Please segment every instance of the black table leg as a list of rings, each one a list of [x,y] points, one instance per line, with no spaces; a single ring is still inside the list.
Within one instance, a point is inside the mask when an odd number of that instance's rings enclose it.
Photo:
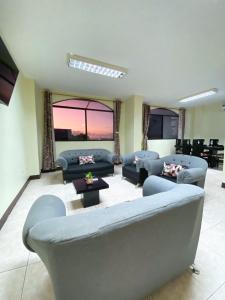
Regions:
[[[100,203],[99,200],[99,190],[95,191],[93,191],[85,193],[83,195],[82,203],[84,207],[87,207],[99,204]]]

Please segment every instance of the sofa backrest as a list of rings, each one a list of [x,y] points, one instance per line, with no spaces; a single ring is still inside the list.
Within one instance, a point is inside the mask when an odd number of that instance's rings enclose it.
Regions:
[[[165,161],[167,163],[173,163],[179,165],[185,166],[189,168],[202,168],[206,173],[208,166],[207,162],[203,159],[195,156],[178,154],[173,154],[175,155],[169,155],[161,158],[161,160]]]
[[[75,150],[67,150],[60,153],[59,156],[63,157],[67,160],[68,164],[78,163],[79,157],[79,156],[94,155],[95,162],[96,161],[98,161],[105,160],[106,156],[111,152],[105,149],[77,149]]]
[[[30,248],[37,252],[47,267],[53,283],[56,300],[70,300],[72,295],[76,299],[91,299],[124,300],[132,300],[141,299],[169,280],[177,276],[194,262],[199,236],[202,216],[204,192],[200,187],[190,185],[175,184],[168,191],[126,202],[106,208],[101,208],[71,216],[54,218],[40,222],[31,228],[27,237],[27,242]]]
[[[159,154],[158,153],[154,151],[143,150],[141,151],[137,151],[132,154],[135,156],[137,156],[142,159],[149,159],[154,160],[152,159],[157,159],[159,158]]]

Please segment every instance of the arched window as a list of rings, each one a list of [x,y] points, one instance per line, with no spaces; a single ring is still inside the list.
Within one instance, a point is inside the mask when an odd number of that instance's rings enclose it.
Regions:
[[[150,114],[150,118],[148,134],[148,138],[151,139],[177,139],[178,133],[178,119],[179,117],[177,113],[168,109],[160,108],[156,108],[158,109],[152,109]]]
[[[55,141],[92,141],[113,140],[113,110],[109,107],[99,102],[91,100],[75,99],[67,99],[53,104],[53,117],[54,123]]]

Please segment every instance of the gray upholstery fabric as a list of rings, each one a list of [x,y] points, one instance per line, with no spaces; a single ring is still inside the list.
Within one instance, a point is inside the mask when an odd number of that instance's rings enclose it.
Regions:
[[[102,170],[106,169],[112,165],[109,162],[105,161],[99,161],[98,163],[94,164],[86,164],[82,165],[76,164],[70,164],[67,169],[67,173],[77,173],[84,174],[88,172],[88,171],[97,170]],[[76,166],[76,168],[73,167]]]
[[[137,156],[142,159],[138,161],[136,165],[137,172],[138,170],[139,172],[140,168],[144,167],[144,160],[148,159],[150,160],[154,160],[159,158],[159,154],[157,152],[144,150],[142,151],[136,151],[136,152],[125,155],[122,157],[122,161],[123,165],[129,165],[133,164],[134,160],[135,160],[135,156]]]
[[[36,225],[44,221],[44,220],[64,216],[66,215],[66,211],[65,206],[61,199],[53,195],[45,195],[40,197],[39,197],[32,206],[30,210],[23,228],[23,241],[26,247],[31,251],[33,251],[27,243],[27,238],[29,234],[30,229],[31,229]]]
[[[56,161],[59,165],[66,169],[67,168],[65,164],[61,158],[65,158],[63,159],[67,161],[67,164],[71,164],[78,163],[79,156],[90,155],[94,155],[94,158],[96,162],[101,161],[107,161],[113,163],[116,156],[109,151],[105,149],[78,149],[76,150],[70,150],[64,151],[61,153],[60,153],[59,157]]]
[[[181,171],[177,177],[177,183],[187,183],[189,184],[194,183],[201,187],[204,187],[205,179],[206,174],[208,166],[207,162],[201,158],[193,156],[187,155],[177,154],[166,156],[154,161],[150,160],[145,160],[144,162],[144,166],[146,170],[147,170],[149,175],[160,175],[163,169],[163,166],[164,162],[167,163],[179,164],[188,168],[182,171]]]
[[[165,192],[170,190],[176,186],[176,183],[170,181],[153,175],[151,176],[149,176],[145,181],[143,187],[143,196],[153,195],[158,193]]]
[[[194,185],[173,184],[168,191],[149,196],[145,188],[145,197],[125,202],[106,208],[101,208],[83,213],[70,216],[46,219],[30,228],[26,238],[25,245],[34,250],[41,258],[45,264],[52,279],[56,300],[69,300],[73,299],[86,300],[140,300],[167,281],[176,277],[194,262],[200,231],[202,215],[204,193],[202,189]],[[152,176],[146,180],[150,186],[167,184],[163,179],[157,180]],[[45,211],[45,207],[36,207],[35,209]]]

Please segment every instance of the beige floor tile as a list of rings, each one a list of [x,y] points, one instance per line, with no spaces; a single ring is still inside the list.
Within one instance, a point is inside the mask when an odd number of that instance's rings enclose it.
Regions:
[[[205,202],[203,215],[202,228],[202,233],[206,230],[212,227],[225,220],[225,200],[224,202],[225,196],[225,192],[224,195],[220,196],[214,196],[213,200],[206,202]]]
[[[0,272],[1,272],[5,271],[24,266],[26,266],[28,260],[29,252],[25,247],[23,244],[22,239],[22,234],[20,230],[15,230],[9,233],[0,233],[0,254],[1,252],[0,259]]]
[[[41,262],[41,260],[39,256],[35,253],[34,252],[30,252],[28,263],[29,264],[38,263],[36,262]]]
[[[20,300],[21,298],[22,290],[23,286],[26,267],[25,267],[17,269],[1,273],[0,274],[0,299],[3,300]]]
[[[206,247],[200,241],[196,257],[195,262],[196,267],[200,270],[200,274],[198,275],[193,274],[194,277],[198,282],[204,289],[205,293],[205,295],[209,297],[217,289],[225,282],[225,258],[224,258],[217,254],[212,251]]]
[[[23,291],[22,299],[21,300],[54,300],[53,290],[52,287],[49,275],[43,263],[39,262],[40,263],[36,263],[28,265],[26,275]]]
[[[193,277],[191,272],[187,271],[185,273],[167,284],[151,295],[151,300],[206,300],[207,296],[204,290],[204,287],[201,286],[197,280]]]
[[[224,284],[215,292],[216,293],[212,295],[209,299],[210,300],[225,300],[225,284]]]
[[[223,221],[221,222],[215,226],[212,227],[202,233],[200,237],[200,241],[203,246],[207,249],[208,249],[213,253],[215,253],[221,255],[224,259],[225,257],[225,221]]]

